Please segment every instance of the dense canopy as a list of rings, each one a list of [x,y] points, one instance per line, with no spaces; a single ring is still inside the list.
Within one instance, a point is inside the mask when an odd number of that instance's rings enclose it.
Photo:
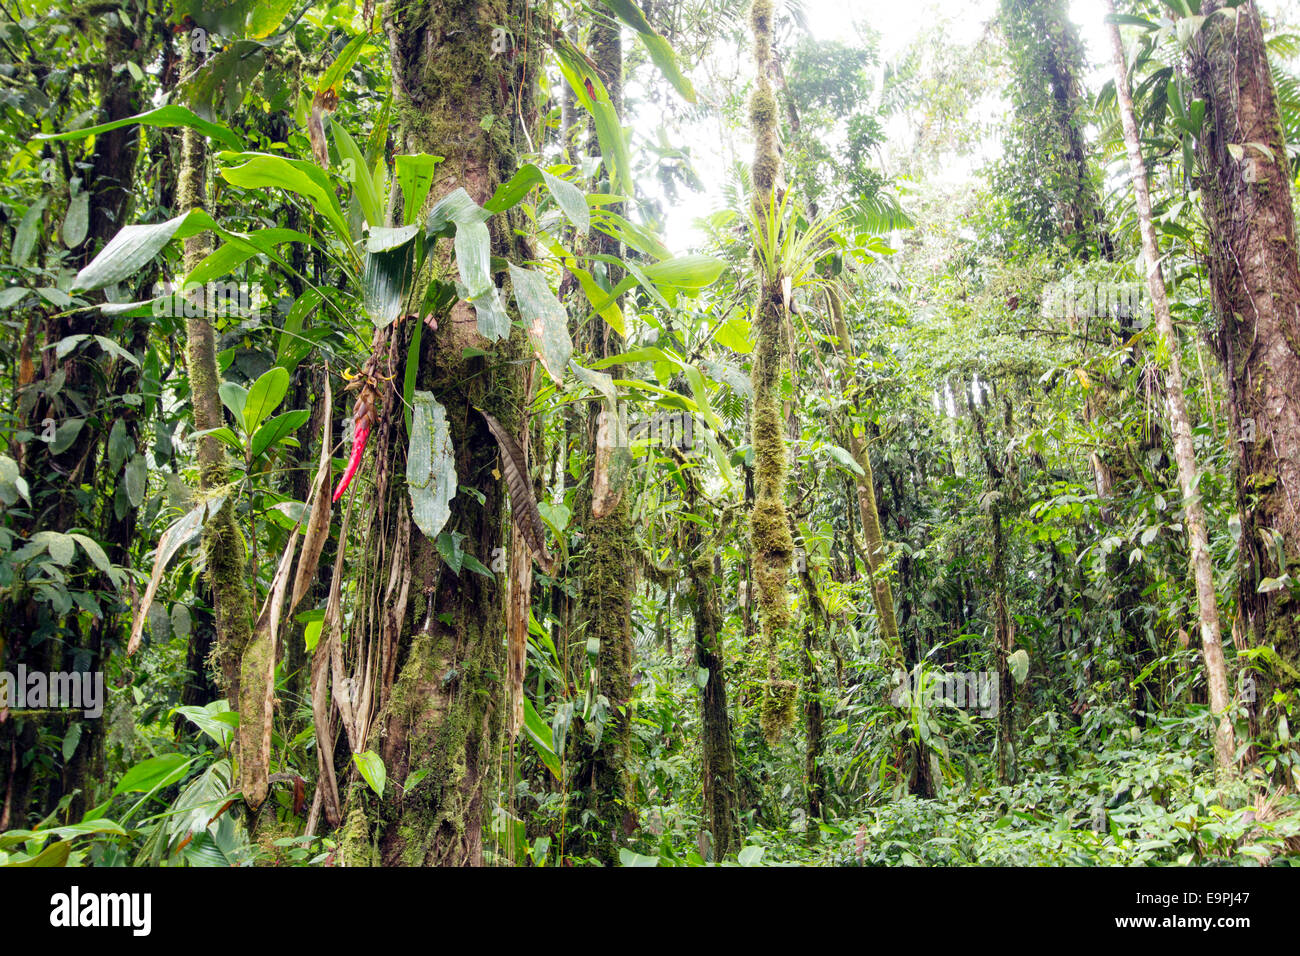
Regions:
[[[0,653],[0,866],[1085,865],[1283,865],[1300,861],[1300,571],[1300,302],[1294,193],[1300,138],[1300,10],[1264,0],[987,0],[923,5],[787,0],[0,0]]]

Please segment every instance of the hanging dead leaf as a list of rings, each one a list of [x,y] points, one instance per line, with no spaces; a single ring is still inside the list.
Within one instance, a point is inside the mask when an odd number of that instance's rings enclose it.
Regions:
[[[515,441],[494,417],[480,409],[476,409],[482,415],[498,445],[510,496],[512,516],[515,524],[541,567],[549,574],[553,571],[555,560],[546,549],[543,521],[528,480],[526,457]]]
[[[338,102],[337,92],[329,88],[316,93],[313,98],[307,126],[314,159],[322,169],[329,169],[328,149],[323,120],[324,114],[333,112],[337,108]]]
[[[183,545],[201,533],[206,520],[219,511],[225,501],[225,497],[219,497],[201,503],[166,529],[160,538],[155,554],[154,566],[143,599],[138,603],[126,651],[128,656],[134,655],[141,641],[143,626],[168,564]]]
[[[299,533],[294,529],[272,581],[271,590],[256,624],[252,641],[244,651],[241,661],[239,749],[240,784],[243,797],[250,808],[256,809],[265,799],[268,793],[275,694],[275,664],[279,628]]]

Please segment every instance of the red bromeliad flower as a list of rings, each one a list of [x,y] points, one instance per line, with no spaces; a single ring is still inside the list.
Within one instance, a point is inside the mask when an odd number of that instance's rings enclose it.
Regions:
[[[333,502],[337,503],[347,489],[359,468],[369,435],[377,419],[375,405],[376,393],[372,385],[366,384],[362,388],[354,406],[353,417],[353,445],[349,461],[338,486],[333,495]]]

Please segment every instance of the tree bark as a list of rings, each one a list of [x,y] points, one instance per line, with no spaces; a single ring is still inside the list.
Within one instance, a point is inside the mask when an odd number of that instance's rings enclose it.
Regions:
[[[373,547],[362,555],[376,570],[366,600],[378,626],[382,651],[376,713],[365,742],[385,763],[389,786],[380,800],[353,781],[343,838],[344,856],[350,865],[480,865],[487,782],[503,730],[505,597],[502,577],[489,580],[465,568],[458,577],[442,560],[434,544],[410,520],[408,491],[401,481],[407,444],[398,373],[382,383],[380,420],[373,438],[377,469]],[[480,205],[514,172],[522,124],[533,121],[529,113],[531,72],[525,39],[524,0],[401,0],[388,6],[384,23],[392,54],[395,110],[401,152],[444,155],[427,206],[460,186]],[[475,310],[461,301],[421,336],[416,388],[430,391],[446,409],[459,485],[444,532],[464,534],[464,550],[489,566],[505,539],[506,494],[496,444],[477,408],[485,409],[516,437],[524,424],[521,364],[525,349],[518,327],[510,338],[490,345],[478,334]],[[407,354],[414,318],[376,333],[375,356],[381,369],[399,369]],[[518,260],[530,257],[515,229],[523,222],[513,213],[489,219],[493,255]],[[513,48],[494,54],[494,26],[512,30]],[[465,356],[465,348],[484,349],[488,354]],[[422,302],[424,289],[417,287],[411,301]],[[514,318],[507,289],[501,299]]]
[[[1290,176],[1274,84],[1266,54],[1258,9],[1252,0],[1232,9],[1210,0],[1200,6],[1206,19],[1194,40],[1186,64],[1207,110],[1197,149],[1202,172],[1201,188],[1207,231],[1207,260],[1220,356],[1225,372],[1237,451],[1237,497],[1241,518],[1238,604],[1252,646],[1262,652],[1254,661],[1260,687],[1258,729],[1269,736],[1277,714],[1270,709],[1275,692],[1293,700],[1300,677],[1300,627],[1292,587],[1266,585],[1266,578],[1284,582],[1300,552],[1300,278]]]
[[[581,571],[578,599],[578,633],[584,648],[597,641],[595,676],[597,694],[606,698],[608,708],[597,742],[584,725],[579,764],[573,777],[596,821],[593,829],[573,833],[573,851],[594,856],[606,865],[617,865],[619,849],[638,826],[628,762],[631,739],[632,657],[631,604],[635,547],[628,505],[622,494],[610,512],[596,515],[594,489],[581,495],[581,523],[585,539],[578,565]],[[620,24],[610,16],[600,15],[592,21],[590,43],[592,59],[616,112],[621,113],[623,65]],[[587,354],[596,361],[618,353],[614,330],[599,315],[588,324]],[[588,415],[585,439],[587,462],[597,461],[600,436],[598,405]],[[620,242],[598,231],[591,238],[592,252],[617,257],[623,253]],[[593,122],[589,142],[592,155],[601,155]],[[611,287],[621,280],[620,270],[611,265],[608,272]],[[606,370],[617,379],[622,374],[618,366]],[[612,212],[622,214],[622,203],[611,205]]]
[[[703,731],[701,768],[704,806],[715,861],[738,849],[741,840],[733,731],[729,713],[723,646],[723,628],[714,576],[714,550],[712,541],[706,542],[699,524],[687,522],[688,567],[693,587],[695,664],[707,672],[707,679],[701,690],[701,710]],[[688,491],[687,505],[691,512],[699,516],[701,495],[698,479],[693,469],[683,469]]]
[[[1211,709],[1216,719],[1215,748],[1216,765],[1223,770],[1232,765],[1235,747],[1230,711],[1231,705],[1222,646],[1220,622],[1204,511],[1199,494],[1199,477],[1184,389],[1180,342],[1174,327],[1161,268],[1158,242],[1154,227],[1147,177],[1129,84],[1123,46],[1118,25],[1112,22],[1109,26],[1114,65],[1116,90],[1138,213],[1147,278],[1157,329],[1166,342],[1169,355],[1169,368],[1165,389],[1174,435],[1174,447],[1195,582],[1203,652]],[[1113,0],[1106,0],[1107,13],[1115,15]]]
[[[752,442],[755,452],[754,503],[751,515],[750,536],[767,676],[761,707],[761,726],[768,740],[774,743],[793,719],[795,685],[779,678],[778,646],[791,621],[787,584],[793,549],[785,503],[788,464],[778,392],[784,363],[782,345],[786,312],[780,263],[773,263],[774,275],[760,264],[755,348],[752,363]],[[751,126],[756,145],[752,169],[753,203],[759,228],[763,228],[777,191],[780,168],[776,100],[770,79],[772,55],[773,0],[753,0],[750,12],[756,74],[755,91],[750,104]]]
[[[866,561],[880,628],[888,650],[898,666],[903,666],[905,661],[897,625],[892,590],[883,568],[886,555],[874,483],[874,476],[865,439],[851,424],[847,431],[851,454],[862,471],[862,475],[855,475],[856,498],[864,535]],[[839,344],[840,358],[846,367],[855,357],[839,294],[832,289],[829,299],[835,334]],[[849,386],[847,374],[841,371],[841,389],[847,393]],[[861,418],[860,410],[855,408],[854,421]]]
[[[234,499],[228,494],[217,514],[210,517],[203,531],[202,544],[214,609],[216,639],[213,654],[232,711],[240,708],[243,658],[252,638],[252,594],[247,584],[246,541],[234,518]],[[186,315],[186,353],[195,431],[212,430],[225,424],[219,392],[220,376],[216,358],[216,333],[205,302],[200,300],[194,316]],[[184,211],[206,208],[207,152],[204,134],[187,126],[182,133],[176,204]],[[205,497],[222,494],[230,478],[223,444],[209,434],[196,440],[200,491]],[[201,232],[184,240],[183,265],[187,275],[212,251],[209,233]],[[200,54],[182,37],[182,73],[189,75],[201,65]]]

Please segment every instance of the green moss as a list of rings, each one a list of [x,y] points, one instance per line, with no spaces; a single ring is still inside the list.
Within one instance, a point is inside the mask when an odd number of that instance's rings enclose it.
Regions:
[[[769,680],[764,686],[763,696],[760,705],[760,726],[769,744],[775,745],[785,731],[795,724],[796,710],[795,706],[798,695],[798,689],[795,683],[785,680]]]
[[[238,706],[239,678],[244,652],[252,637],[252,598],[246,585],[246,545],[244,537],[234,520],[229,499],[205,529],[202,546],[205,558],[207,581],[214,594],[218,595],[216,628],[219,640],[214,646],[212,664],[223,677],[227,694],[232,696],[232,705]]]
[[[340,838],[339,845],[340,855],[345,866],[369,867],[378,864],[377,855],[370,837],[369,825],[364,811],[359,807],[354,807],[348,814]]]
[[[783,491],[787,474],[788,460],[779,408],[774,398],[768,394],[756,401],[753,413],[752,440],[755,451],[755,473],[757,481],[757,494],[761,497],[778,494],[778,490]]]
[[[758,87],[752,95],[750,103],[750,120],[756,130],[768,127],[776,122],[777,112],[777,106],[775,98],[769,86],[764,85]]]
[[[770,38],[774,11],[773,0],[753,0],[750,10],[750,25],[755,38]]]

